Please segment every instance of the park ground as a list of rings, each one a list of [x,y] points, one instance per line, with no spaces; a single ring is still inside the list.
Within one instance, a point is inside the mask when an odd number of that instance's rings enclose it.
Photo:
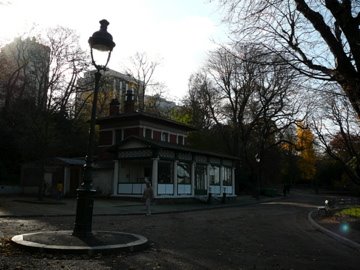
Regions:
[[[0,250],[0,269],[86,269],[90,270],[113,269],[327,269],[357,269],[360,264],[360,250],[348,246],[313,227],[308,220],[309,212],[317,209],[329,195],[323,194],[317,195],[306,192],[292,192],[288,197],[262,200],[248,203],[212,209],[205,207],[200,211],[187,211],[177,212],[166,211],[157,213],[154,205],[154,214],[148,217],[141,213],[129,214],[95,214],[93,220],[93,230],[112,230],[140,234],[148,238],[150,242],[149,249],[132,253],[118,252],[107,254],[64,254],[20,249],[9,241],[13,235],[45,230],[73,230],[74,216],[66,214],[58,215],[19,215],[15,213],[0,216],[0,231],[2,235]],[[345,237],[357,237],[358,233],[357,228],[350,228]],[[37,208],[34,204],[22,203],[23,208]],[[128,205],[127,209],[144,209],[139,205]],[[341,234],[336,225],[332,224],[332,230]]]

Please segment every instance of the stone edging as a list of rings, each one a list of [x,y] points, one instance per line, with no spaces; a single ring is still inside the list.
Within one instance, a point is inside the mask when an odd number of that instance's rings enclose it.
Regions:
[[[18,235],[13,236],[11,240],[14,243],[25,247],[34,248],[42,250],[67,251],[74,251],[83,252],[96,251],[119,250],[128,250],[130,251],[139,250],[145,247],[148,243],[148,239],[143,236],[136,234],[120,232],[100,231],[95,232],[98,233],[110,233],[115,235],[129,235],[135,238],[137,240],[121,242],[115,244],[111,244],[107,245],[102,243],[98,245],[86,245],[88,244],[80,245],[70,245],[48,244],[44,244],[31,241],[24,240],[24,236],[31,235],[40,235],[46,233],[52,233],[54,238],[61,237],[62,234],[71,235],[72,231],[42,231],[38,232]]]
[[[360,251],[360,244],[342,236],[333,232],[332,231],[325,228],[316,222],[312,217],[312,215],[315,211],[315,210],[308,212],[308,219],[312,226],[314,227],[318,230],[326,234],[347,246],[348,246],[357,250]]]

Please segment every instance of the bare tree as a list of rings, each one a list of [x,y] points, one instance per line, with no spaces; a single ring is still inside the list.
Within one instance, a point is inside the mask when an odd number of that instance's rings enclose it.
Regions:
[[[358,119],[346,96],[342,95],[333,95],[328,93],[322,97],[322,105],[314,115],[312,119],[312,127],[316,134],[320,145],[327,154],[342,165],[346,173],[353,182],[359,185],[360,183],[360,128]]]
[[[217,101],[218,97],[214,89],[213,83],[210,79],[205,69],[197,73],[192,75],[189,80],[189,86],[188,95],[185,97],[183,102],[186,107],[190,108],[191,112],[191,119],[189,119],[189,123],[198,129],[208,129],[212,126],[218,122],[218,119],[216,111],[219,110]]]
[[[58,27],[54,29],[49,29],[43,42],[50,48],[49,67],[49,78],[47,96],[47,110],[60,111],[68,113],[71,107],[76,90],[77,81],[84,72],[88,70],[89,64],[89,58],[87,53],[81,49],[78,43],[79,36],[72,30],[64,27]]]
[[[325,0],[321,1],[309,0],[219,0],[218,2],[225,8],[226,20],[231,23],[237,40],[256,42],[263,44],[270,50],[276,53],[292,67],[309,77],[323,80],[336,81],[346,95],[359,118],[360,116],[360,22],[360,2],[349,0]]]
[[[213,93],[209,91],[208,102],[214,121],[219,124],[225,121],[234,128],[235,133],[233,137],[236,140],[248,141],[251,135],[256,131],[262,139],[269,138],[294,123],[294,115],[299,112],[299,105],[296,106],[297,99],[295,98],[299,84],[296,84],[296,77],[294,72],[279,64],[277,56],[267,56],[267,60],[268,64],[262,64],[260,49],[255,48],[251,45],[246,45],[242,46],[236,46],[232,52],[223,48],[216,51],[209,60],[208,73],[211,77],[214,84]],[[236,153],[239,153],[240,148],[236,147]],[[233,145],[239,145],[235,141]],[[216,99],[210,97],[212,96],[217,97]],[[209,100],[213,100],[212,105]],[[240,151],[244,151],[243,146]]]
[[[153,76],[155,71],[159,64],[159,62],[151,60],[146,53],[142,52],[138,52],[131,58],[132,66],[127,72],[133,76],[138,82],[136,86],[139,97],[139,110],[142,111],[145,109],[145,96],[148,89],[151,88],[158,87],[160,82],[153,82]]]
[[[202,73],[197,75],[191,95],[195,96],[197,107],[208,125],[216,126],[223,134],[229,153],[240,158],[242,166],[246,165],[254,176],[255,170],[255,156],[263,161],[268,151],[276,145],[283,141],[284,136],[282,134],[296,122],[296,116],[300,111],[300,105],[297,98],[297,91],[300,86],[297,82],[297,78],[295,72],[280,64],[277,55],[267,55],[267,64],[262,59],[261,48],[257,48],[251,45],[236,46],[230,49],[221,48],[211,53],[208,64]]]
[[[0,57],[3,71],[1,75],[2,91],[3,91],[5,107],[9,106],[12,101],[18,99],[32,98],[34,102],[40,110],[53,111],[61,111],[68,114],[71,105],[73,96],[75,92],[75,87],[78,77],[88,68],[88,59],[87,55],[80,47],[78,43],[78,37],[74,31],[70,29],[62,27],[58,27],[53,29],[48,29],[45,37],[35,38],[18,38],[12,43],[3,47]]]

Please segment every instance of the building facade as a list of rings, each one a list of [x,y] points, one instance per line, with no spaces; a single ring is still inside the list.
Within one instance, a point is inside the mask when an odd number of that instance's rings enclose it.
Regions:
[[[12,42],[1,48],[0,57],[0,64],[1,68],[0,77],[0,107],[9,106],[17,99],[29,100],[38,106],[45,106],[47,101],[47,93],[49,77],[50,61],[50,48],[38,42],[33,38],[24,39],[18,38]]]
[[[125,97],[127,90],[132,90],[134,94],[135,107],[137,108],[142,96],[139,92],[142,88],[137,86],[142,82],[137,81],[134,77],[128,74],[125,74],[109,69],[103,75],[101,79],[97,105],[97,114],[100,118],[108,115],[110,101],[114,99],[119,100],[119,104],[124,104]],[[92,103],[92,98],[94,86],[94,75],[95,71],[89,71],[84,74],[83,78],[78,81],[78,88],[75,105],[77,111],[81,111],[81,114],[90,115]],[[119,109],[123,111],[123,108]]]
[[[118,102],[112,102],[110,109],[110,115],[97,120],[99,128],[98,159],[95,168],[93,182],[96,189],[102,189],[113,196],[141,197],[147,181],[152,184],[156,198],[189,198],[207,196],[211,193],[212,196],[222,196],[224,192],[228,196],[235,196],[235,157],[209,152],[196,150],[187,144],[187,137],[189,132],[194,131],[192,127],[163,118],[149,113],[134,111],[133,98],[131,92],[126,96],[125,111],[120,114],[117,106]]]

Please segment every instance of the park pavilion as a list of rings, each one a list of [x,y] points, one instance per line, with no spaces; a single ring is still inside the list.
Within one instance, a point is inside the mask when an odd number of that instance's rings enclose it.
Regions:
[[[225,193],[227,197],[235,196],[235,157],[211,152],[197,150],[186,143],[189,132],[195,131],[193,127],[145,112],[135,111],[132,93],[127,91],[123,112],[119,113],[119,103],[115,98],[111,103],[109,116],[98,119],[99,135],[97,154],[98,158],[95,167],[93,180],[94,186],[99,192],[113,196],[134,197],[141,197],[147,182],[151,182],[154,192],[155,198],[189,198],[210,196],[219,197]]]

